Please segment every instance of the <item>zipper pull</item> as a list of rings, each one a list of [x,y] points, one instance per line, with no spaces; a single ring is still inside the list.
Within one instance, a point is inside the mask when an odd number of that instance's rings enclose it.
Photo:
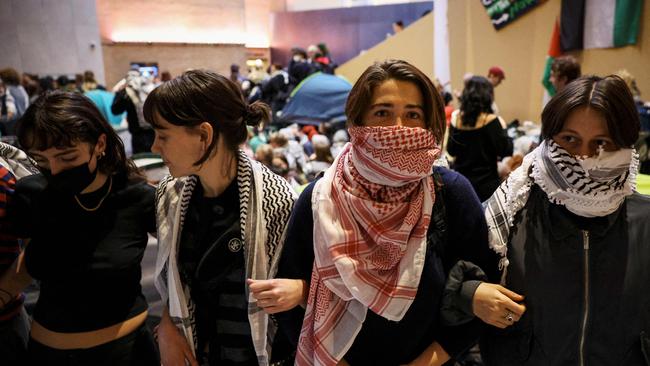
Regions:
[[[589,231],[585,230],[582,230],[583,236],[583,249],[588,250],[589,248]]]

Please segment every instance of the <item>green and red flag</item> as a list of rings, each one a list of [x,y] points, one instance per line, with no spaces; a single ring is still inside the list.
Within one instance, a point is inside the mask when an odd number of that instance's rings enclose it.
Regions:
[[[552,97],[556,92],[555,87],[550,83],[551,66],[554,60],[558,57],[562,55],[562,51],[560,43],[560,29],[559,22],[556,20],[554,24],[552,36],[551,37],[549,49],[547,54],[544,72],[542,82],[547,92],[548,96]]]
[[[610,48],[636,44],[638,37],[639,27],[643,4],[643,0],[563,0],[561,7],[561,47],[563,51],[597,48]]]

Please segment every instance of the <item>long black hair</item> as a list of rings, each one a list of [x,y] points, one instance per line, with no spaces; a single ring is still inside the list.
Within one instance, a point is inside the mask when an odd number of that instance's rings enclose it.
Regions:
[[[20,146],[27,152],[34,149],[42,151],[53,147],[61,149],[71,147],[78,143],[88,143],[94,145],[102,134],[106,134],[106,145],[105,156],[98,160],[98,170],[105,174],[124,173],[130,177],[141,176],[131,160],[126,158],[124,146],[122,141],[91,100],[81,94],[68,92],[55,91],[46,93],[37,99],[26,111],[17,124],[17,135]]]
[[[487,78],[480,76],[474,76],[467,80],[462,93],[460,111],[461,109],[461,120],[463,126],[474,127],[479,116],[483,113],[492,113],[493,93],[493,87]]]

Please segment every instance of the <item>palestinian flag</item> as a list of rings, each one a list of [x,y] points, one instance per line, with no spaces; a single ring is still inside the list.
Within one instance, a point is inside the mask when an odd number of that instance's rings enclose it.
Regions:
[[[565,51],[594,48],[604,48],[619,47],[636,44],[638,36],[640,19],[642,11],[643,0],[562,0],[561,11],[561,22],[560,26],[561,34],[561,49]]]
[[[559,22],[556,20],[554,25],[553,32],[551,37],[549,49],[547,55],[543,77],[542,82],[546,90],[547,96],[544,98],[547,99],[555,95],[556,91],[554,87],[550,81],[551,67],[554,60],[558,57],[562,55],[562,52],[560,44],[560,29]]]

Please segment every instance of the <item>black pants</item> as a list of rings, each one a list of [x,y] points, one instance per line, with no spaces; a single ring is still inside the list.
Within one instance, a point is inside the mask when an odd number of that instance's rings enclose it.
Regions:
[[[119,366],[160,366],[159,357],[151,334],[144,324],[135,331],[123,337],[108,343],[87,349],[62,350],[50,348],[31,339],[29,340],[27,353],[28,365],[85,366]]]

